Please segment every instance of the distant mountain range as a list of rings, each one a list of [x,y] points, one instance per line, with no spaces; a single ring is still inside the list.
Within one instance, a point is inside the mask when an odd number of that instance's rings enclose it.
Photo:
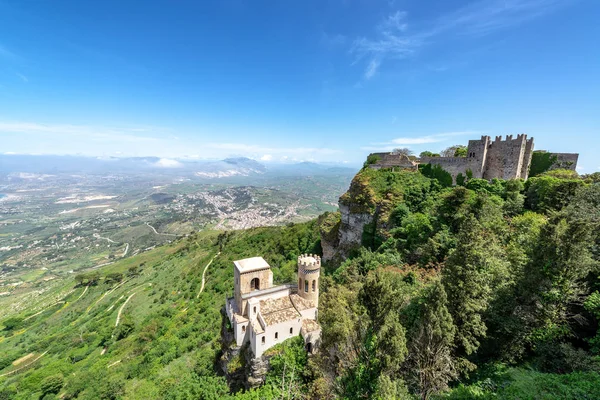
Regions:
[[[15,179],[42,179],[54,174],[98,174],[121,173],[139,173],[148,172],[172,175],[187,176],[210,180],[224,178],[269,175],[292,176],[331,175],[356,173],[355,169],[333,164],[321,164],[309,162],[304,162],[292,164],[280,164],[270,163],[266,165],[252,159],[243,157],[231,158],[216,161],[198,160],[184,160],[153,157],[130,157],[126,158],[108,157],[63,156],[43,155],[0,155],[0,174]]]

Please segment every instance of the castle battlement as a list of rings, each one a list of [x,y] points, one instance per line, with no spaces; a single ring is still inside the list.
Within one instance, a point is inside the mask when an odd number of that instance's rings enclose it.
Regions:
[[[298,266],[301,267],[308,269],[316,269],[321,267],[321,257],[317,255],[309,254],[303,254],[298,257]]]
[[[482,135],[481,139],[469,140],[466,157],[424,157],[415,160],[403,155],[391,153],[374,153],[380,159],[369,167],[376,169],[385,168],[396,168],[409,169],[417,167],[421,164],[430,164],[439,166],[451,174],[455,183],[458,175],[490,180],[497,178],[506,180],[515,179],[527,179],[533,156],[534,148],[534,138],[528,138],[526,134],[520,134],[512,135],[496,136],[493,141],[490,136]],[[556,168],[576,169],[578,158],[578,154],[553,153],[556,159]]]

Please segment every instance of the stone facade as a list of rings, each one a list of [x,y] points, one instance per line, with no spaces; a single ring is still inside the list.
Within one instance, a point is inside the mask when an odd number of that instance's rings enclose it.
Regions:
[[[233,330],[236,347],[247,343],[255,358],[259,358],[269,348],[287,339],[301,334],[304,339],[307,351],[314,352],[320,343],[321,329],[317,322],[319,283],[321,259],[318,255],[303,255],[298,258],[298,286],[292,284],[273,286],[272,273],[268,264],[261,256],[234,262],[235,295],[226,300],[226,314]]]
[[[559,169],[566,169],[570,170],[575,171],[577,166],[579,154],[575,153],[551,153],[551,155],[556,157],[556,161],[554,163],[550,168],[550,170]]]
[[[368,167],[375,169],[390,168],[412,169],[421,164],[438,165],[450,174],[455,182],[458,175],[461,174],[466,177],[469,175],[475,178],[491,180],[497,178],[506,180],[513,179],[527,179],[534,149],[534,140],[523,133],[514,137],[510,134],[503,140],[502,136],[496,136],[494,141],[490,136],[481,136],[481,140],[469,140],[466,157],[424,157],[414,160],[404,155],[392,153],[375,153],[370,156],[377,156],[377,161]],[[578,154],[560,153],[550,153],[557,157],[557,162],[553,168],[563,168],[575,170],[577,165]]]
[[[419,163],[414,159],[403,154],[397,153],[391,152],[393,153],[374,153],[370,155],[378,158],[377,162],[369,166],[374,169],[389,168],[397,168],[406,170],[417,171]]]
[[[451,174],[454,180],[460,174],[466,177],[470,173],[473,178],[477,178],[490,180],[496,178],[508,180],[513,179],[527,179],[534,145],[534,138],[528,139],[525,134],[515,137],[508,135],[504,141],[501,136],[497,136],[493,142],[489,136],[483,136],[478,140],[470,140],[467,149],[467,157],[425,157],[420,160],[421,163],[426,164],[438,165]]]

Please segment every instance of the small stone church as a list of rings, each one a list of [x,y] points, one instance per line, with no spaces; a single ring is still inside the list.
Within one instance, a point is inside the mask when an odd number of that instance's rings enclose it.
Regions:
[[[256,257],[234,261],[234,296],[226,299],[226,313],[233,329],[237,346],[249,343],[255,358],[261,357],[266,350],[275,345],[300,334],[304,340],[306,350],[311,353],[315,351],[320,341],[321,329],[317,321],[321,259],[318,255],[306,254],[298,257],[298,284],[289,284],[273,286],[273,275],[270,265],[261,257]]]

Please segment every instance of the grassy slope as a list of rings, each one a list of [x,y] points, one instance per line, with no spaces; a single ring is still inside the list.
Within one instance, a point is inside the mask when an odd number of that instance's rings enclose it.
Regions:
[[[128,398],[166,398],[173,387],[184,384],[191,375],[216,378],[212,365],[219,351],[220,310],[226,295],[232,291],[232,260],[248,256],[263,255],[274,267],[275,280],[284,281],[293,276],[293,261],[300,252],[316,251],[318,236],[315,222],[292,227],[262,228],[229,234],[222,253],[209,268],[204,292],[197,299],[203,268],[219,250],[217,232],[200,233],[180,242],[126,259],[101,269],[102,276],[112,272],[126,273],[131,266],[140,268],[139,276],[127,277],[119,284],[108,284],[101,280],[97,286],[74,288],[74,281],[64,282],[40,297],[49,305],[62,301],[25,321],[11,333],[0,331],[0,375],[21,367],[44,353],[36,362],[12,375],[0,377],[0,386],[18,392],[17,399],[23,399],[41,395],[41,383],[45,377],[57,374],[64,376],[65,384],[60,394],[89,398],[124,396]],[[35,355],[18,366],[5,365],[31,353]],[[118,312],[128,298],[119,326],[114,328]],[[40,310],[24,311],[20,316],[25,318]]]

